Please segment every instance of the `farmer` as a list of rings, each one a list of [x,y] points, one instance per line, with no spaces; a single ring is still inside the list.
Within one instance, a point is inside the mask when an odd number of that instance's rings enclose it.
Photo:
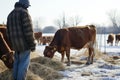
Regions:
[[[27,9],[30,5],[29,0],[18,0],[20,1],[16,2],[14,7],[15,7],[8,16],[7,19],[7,32],[8,38],[12,44],[13,50],[15,51],[14,58],[15,62],[14,60],[13,71],[13,76],[14,80],[26,80],[26,74],[29,66],[30,58],[30,53],[31,51],[35,51],[35,45],[33,32],[33,28],[31,18]]]

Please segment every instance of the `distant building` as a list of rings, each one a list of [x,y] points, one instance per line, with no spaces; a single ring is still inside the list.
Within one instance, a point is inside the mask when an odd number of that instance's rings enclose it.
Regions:
[[[41,31],[44,33],[55,33],[58,29],[56,27],[52,26],[47,26]]]

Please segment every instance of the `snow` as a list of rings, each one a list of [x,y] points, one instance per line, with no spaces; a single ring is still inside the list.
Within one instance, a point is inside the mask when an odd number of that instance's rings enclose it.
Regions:
[[[60,80],[120,80],[120,64],[112,64],[108,62],[107,62],[101,58],[99,59],[97,59],[92,65],[88,65],[88,66],[84,64],[78,65],[73,64],[70,66],[65,66],[67,67],[65,71],[60,71],[58,72],[64,75],[64,78]],[[107,39],[107,36],[109,35],[97,35],[97,46],[100,51],[105,52],[108,54],[106,55],[113,56],[120,56],[120,44],[119,42],[119,46],[115,46],[115,42],[113,46],[110,46],[110,45],[106,43]],[[37,45],[36,50],[37,51],[43,55],[43,51],[44,51],[46,45]],[[78,51],[78,50],[71,49],[71,55],[78,55],[76,54],[82,52],[86,51],[86,49],[82,49]],[[81,57],[80,60],[84,60],[86,59],[85,57]],[[57,54],[55,55],[58,55],[60,58],[60,54],[55,53]],[[118,59],[118,62],[120,62],[120,59]]]

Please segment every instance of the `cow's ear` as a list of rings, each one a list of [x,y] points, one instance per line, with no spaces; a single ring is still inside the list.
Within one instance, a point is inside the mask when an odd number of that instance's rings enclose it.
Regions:
[[[0,58],[4,61],[6,61],[7,60],[6,55],[4,55]]]

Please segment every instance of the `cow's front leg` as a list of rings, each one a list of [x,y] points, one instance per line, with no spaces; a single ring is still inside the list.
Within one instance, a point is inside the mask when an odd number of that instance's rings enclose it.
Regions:
[[[88,48],[89,54],[86,64],[86,65],[90,65],[91,63],[91,55],[92,53],[91,48]]]
[[[91,63],[92,65],[93,61],[95,55],[94,48],[92,48],[91,57]]]
[[[86,65],[88,65],[93,64],[93,60],[95,53],[94,54],[94,49],[95,48],[91,47],[89,49],[89,55]]]
[[[71,65],[70,56],[70,50],[66,50],[66,56],[68,61],[67,66],[70,66]]]
[[[64,62],[64,57],[65,53],[63,52],[61,52],[61,57],[62,55],[61,62]]]
[[[118,42],[120,41],[116,40],[115,43],[116,46],[118,46]]]

